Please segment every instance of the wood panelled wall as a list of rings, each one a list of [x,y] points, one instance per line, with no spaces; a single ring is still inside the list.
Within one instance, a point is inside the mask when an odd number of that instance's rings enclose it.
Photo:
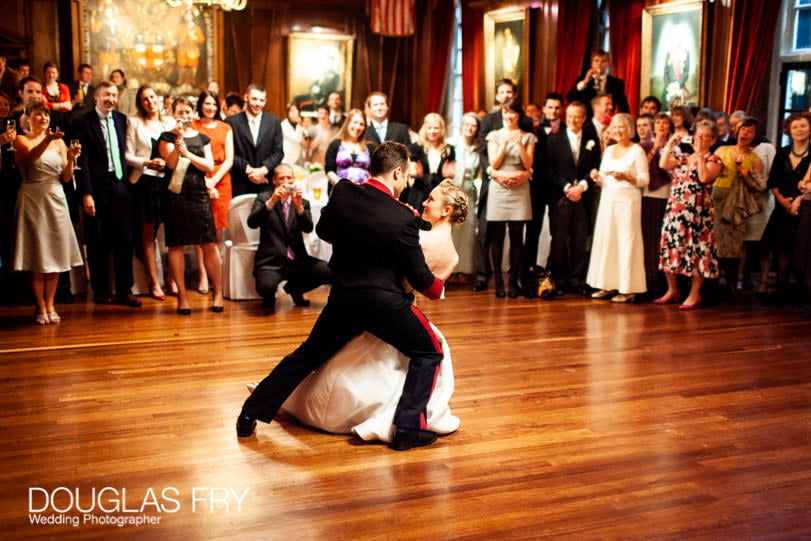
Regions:
[[[291,32],[308,32],[314,27],[322,27],[355,36],[351,101],[346,107],[362,108],[365,97],[374,90],[389,93],[392,119],[410,122],[420,117],[418,94],[419,65],[415,67],[416,44],[417,37],[395,38],[378,36],[370,32],[365,0],[333,0],[306,2],[298,1],[274,2],[259,0],[250,0],[246,11],[221,14],[218,24],[222,38],[223,69],[221,79],[223,88],[242,91],[251,82],[262,83],[268,90],[268,110],[281,114],[288,100],[287,79],[291,66],[287,64],[288,37]],[[425,13],[424,2],[420,2],[420,15]]]
[[[30,61],[32,74],[41,77],[42,67],[46,62],[55,62],[68,79],[72,78],[71,51],[64,55],[60,43],[63,32],[68,37],[71,31],[70,16],[59,18],[59,0],[0,0],[1,15],[0,20],[0,30],[28,46],[23,56]],[[3,54],[10,54],[4,50]]]

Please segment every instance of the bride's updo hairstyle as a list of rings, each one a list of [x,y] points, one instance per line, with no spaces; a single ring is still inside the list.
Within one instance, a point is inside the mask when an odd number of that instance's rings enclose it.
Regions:
[[[457,224],[464,222],[467,217],[469,209],[469,201],[467,196],[463,190],[457,186],[449,179],[445,179],[437,186],[442,196],[442,200],[445,205],[449,205],[452,209],[449,218],[450,223]]]

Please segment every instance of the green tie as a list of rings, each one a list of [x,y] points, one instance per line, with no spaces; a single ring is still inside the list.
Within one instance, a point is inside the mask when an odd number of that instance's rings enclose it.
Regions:
[[[114,124],[113,125],[112,113],[109,113],[106,117],[108,141],[113,162],[114,170],[117,179],[123,179],[123,171],[121,162],[117,136]]]

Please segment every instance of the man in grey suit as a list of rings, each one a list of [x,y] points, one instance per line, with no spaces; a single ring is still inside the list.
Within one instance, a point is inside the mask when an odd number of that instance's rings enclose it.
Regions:
[[[263,112],[266,102],[267,93],[263,85],[251,84],[245,94],[246,109],[241,113],[227,117],[226,121],[233,129],[235,157],[231,171],[232,183],[232,193],[234,197],[248,193],[259,193],[274,189],[270,179],[276,166],[282,161],[284,155],[283,151],[280,119],[275,115]]]

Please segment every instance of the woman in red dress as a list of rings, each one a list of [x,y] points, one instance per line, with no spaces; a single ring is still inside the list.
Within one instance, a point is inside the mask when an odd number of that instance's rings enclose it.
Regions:
[[[222,230],[228,227],[228,209],[232,196],[230,172],[234,159],[234,147],[232,129],[228,124],[220,120],[220,101],[217,95],[207,90],[201,93],[197,102],[197,111],[199,119],[193,123],[193,129],[208,136],[211,140],[210,144],[214,160],[214,171],[205,176],[212,202],[218,245],[222,243]],[[199,272],[198,292],[205,295],[208,291],[208,279],[203,262],[203,254],[200,246],[196,246],[196,250]]]

